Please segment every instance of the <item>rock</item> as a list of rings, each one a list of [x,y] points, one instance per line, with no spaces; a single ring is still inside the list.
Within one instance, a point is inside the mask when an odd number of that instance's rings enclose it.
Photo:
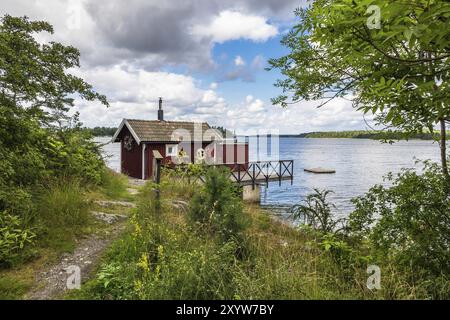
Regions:
[[[127,192],[133,195],[135,195],[139,193],[140,192],[136,189],[132,188],[127,188],[127,190],[126,188]]]
[[[103,207],[124,206],[123,207],[135,208],[137,206],[133,203],[124,201],[114,201],[102,200],[99,200],[95,201],[95,203]]]
[[[337,172],[333,169],[330,169],[318,167],[319,168],[305,168],[304,171],[306,172],[318,174],[332,174]]]
[[[110,224],[116,223],[118,221],[127,219],[127,216],[119,214],[111,214],[102,212],[92,211],[92,213],[96,219],[104,222]]]
[[[141,186],[145,185],[147,181],[146,180],[130,178],[128,179],[129,185],[134,186]]]
[[[180,200],[174,200],[171,202],[172,206],[185,212],[189,211],[188,210],[189,205],[186,201]]]

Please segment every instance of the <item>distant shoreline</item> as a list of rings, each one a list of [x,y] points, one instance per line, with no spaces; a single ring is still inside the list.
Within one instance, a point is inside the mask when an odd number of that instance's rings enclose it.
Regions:
[[[380,132],[358,131],[329,131],[327,132],[313,132],[297,134],[283,134],[277,135],[281,138],[315,138],[352,139],[360,139],[383,140],[434,140],[439,138],[439,133],[422,133],[410,135],[409,138],[405,133],[399,132]],[[450,135],[447,136],[450,138]]]
[[[344,139],[342,138],[359,139],[384,140],[435,140],[439,138],[439,133],[421,133],[412,135],[408,137],[403,132],[389,132],[349,131],[324,131],[322,132],[312,132],[297,134],[283,134],[277,135],[281,138],[323,138]],[[112,137],[116,130],[116,128],[102,127],[96,127],[94,128],[82,128],[85,130],[90,132],[94,137]],[[246,136],[237,136],[244,139]],[[256,135],[247,136],[248,137],[256,137]],[[446,136],[450,139],[450,134]]]

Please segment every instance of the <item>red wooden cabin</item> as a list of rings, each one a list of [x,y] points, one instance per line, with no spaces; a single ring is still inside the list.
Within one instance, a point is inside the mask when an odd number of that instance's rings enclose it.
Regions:
[[[153,151],[157,149],[163,158],[163,163],[183,163],[204,161],[208,164],[224,164],[232,168],[235,164],[248,164],[248,144],[231,141],[223,138],[220,132],[212,128],[206,123],[167,121],[163,120],[162,101],[160,100],[158,115],[158,120],[140,120],[124,119],[121,123],[113,137],[112,142],[121,142],[121,172],[131,177],[142,179],[149,179],[153,172]]]

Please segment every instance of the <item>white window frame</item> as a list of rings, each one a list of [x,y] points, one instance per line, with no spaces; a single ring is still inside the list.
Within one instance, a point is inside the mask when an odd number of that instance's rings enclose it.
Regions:
[[[177,156],[178,154],[178,145],[176,144],[166,144],[166,157],[173,156]],[[174,152],[174,153],[169,154],[169,148],[172,147]]]

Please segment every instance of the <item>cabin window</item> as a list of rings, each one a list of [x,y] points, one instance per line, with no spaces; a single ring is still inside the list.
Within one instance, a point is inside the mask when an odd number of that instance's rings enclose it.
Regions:
[[[178,145],[174,144],[172,145],[166,145],[166,154],[167,158],[169,156],[177,156],[178,152]]]

